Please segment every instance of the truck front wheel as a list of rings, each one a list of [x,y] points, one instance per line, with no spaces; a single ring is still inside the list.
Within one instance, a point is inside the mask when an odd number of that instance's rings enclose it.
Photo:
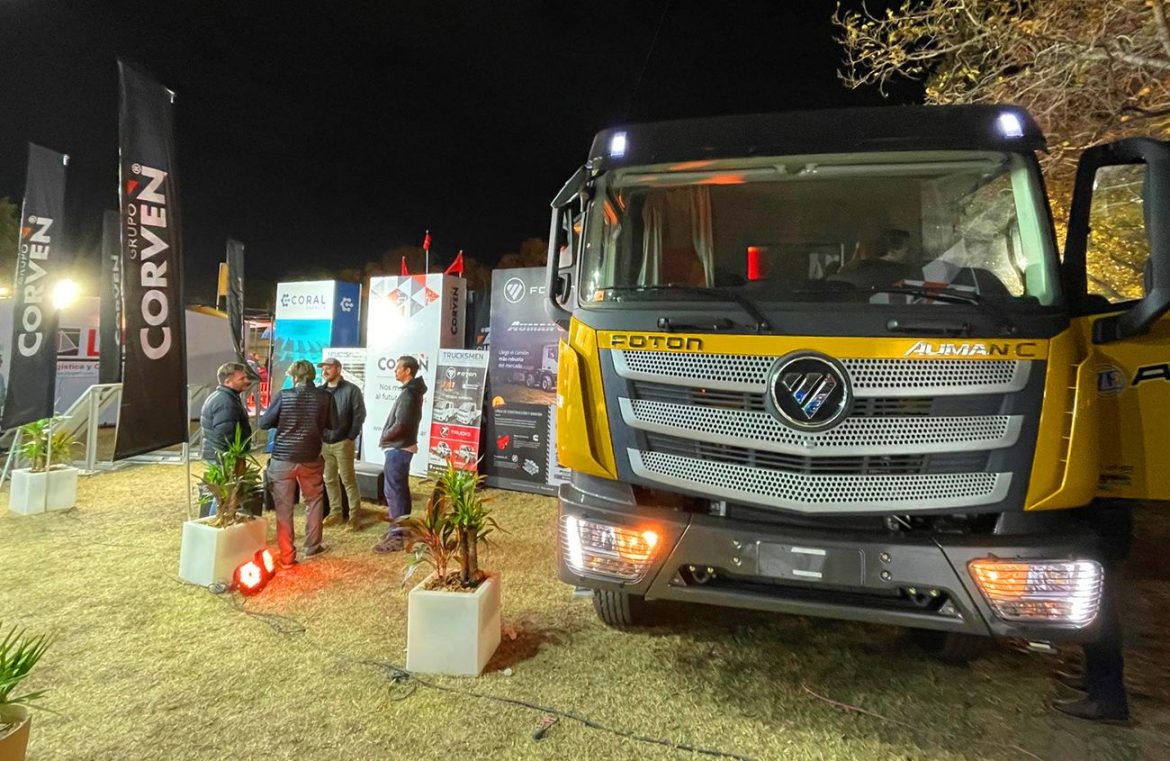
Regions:
[[[593,594],[593,606],[600,619],[609,626],[621,628],[635,626],[644,626],[653,623],[650,609],[643,597],[615,591],[594,589]]]
[[[911,636],[918,646],[937,659],[950,665],[964,665],[978,658],[988,646],[988,638],[975,635],[919,629],[911,629]]]

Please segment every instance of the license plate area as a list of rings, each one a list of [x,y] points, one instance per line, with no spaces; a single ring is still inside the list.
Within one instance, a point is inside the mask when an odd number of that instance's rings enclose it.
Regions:
[[[843,586],[862,586],[864,581],[863,553],[860,549],[840,548],[826,548],[803,545],[760,542],[758,546],[758,571],[760,575],[780,579]]]

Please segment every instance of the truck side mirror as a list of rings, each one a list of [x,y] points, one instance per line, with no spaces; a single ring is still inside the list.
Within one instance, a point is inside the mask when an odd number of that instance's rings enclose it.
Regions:
[[[575,200],[583,207],[586,202],[586,168],[581,166],[565,184],[552,203],[552,217],[550,225],[546,291],[548,295],[546,310],[550,318],[562,329],[568,330],[572,313],[565,305],[570,302],[572,293],[572,273],[576,266],[576,255],[578,234],[575,225],[584,217],[579,213],[574,215]]]
[[[1170,308],[1170,215],[1161,212],[1170,205],[1170,144],[1149,138],[1132,138],[1085,150],[1078,166],[1069,221],[1063,268],[1064,291],[1071,304],[1083,307],[1103,298],[1124,311],[1098,319],[1093,325],[1093,342],[1108,343],[1143,334]],[[1106,245],[1128,252],[1149,250],[1146,262],[1120,262],[1122,267],[1132,270],[1130,281],[1120,286],[1089,277],[1089,251],[1101,241],[1103,249]],[[1101,254],[1117,262],[1117,256],[1106,250]]]

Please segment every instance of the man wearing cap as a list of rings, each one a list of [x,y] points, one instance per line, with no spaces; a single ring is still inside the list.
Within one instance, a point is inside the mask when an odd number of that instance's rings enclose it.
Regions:
[[[337,358],[327,358],[318,365],[322,370],[325,389],[332,395],[337,413],[337,426],[324,432],[322,451],[324,459],[324,480],[330,509],[330,513],[324,522],[324,526],[333,526],[347,521],[352,529],[360,529],[360,495],[355,472],[355,440],[360,433],[366,417],[363,395],[360,389],[342,376],[342,365]],[[342,485],[348,500],[348,515],[342,496]]]

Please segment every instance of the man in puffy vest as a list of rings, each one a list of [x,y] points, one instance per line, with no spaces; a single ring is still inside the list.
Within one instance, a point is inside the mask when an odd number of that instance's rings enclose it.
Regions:
[[[260,420],[261,429],[275,429],[276,433],[268,466],[268,476],[272,485],[277,521],[277,537],[282,563],[287,566],[297,562],[293,521],[295,490],[298,485],[306,508],[306,531],[303,555],[307,559],[325,552],[327,548],[322,543],[323,502],[322,498],[324,461],[321,454],[324,433],[336,425],[336,411],[332,396],[326,390],[313,386],[316,373],[312,364],[304,360],[297,360],[290,365],[288,372],[293,385],[280,391]]]

